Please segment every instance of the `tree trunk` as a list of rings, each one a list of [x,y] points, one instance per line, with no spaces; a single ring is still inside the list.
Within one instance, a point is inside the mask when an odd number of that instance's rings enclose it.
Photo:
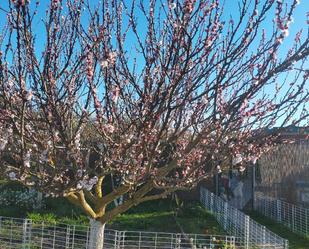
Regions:
[[[103,249],[104,241],[104,237],[105,225],[98,221],[93,219],[91,219],[90,222],[90,233],[88,245],[87,249]]]

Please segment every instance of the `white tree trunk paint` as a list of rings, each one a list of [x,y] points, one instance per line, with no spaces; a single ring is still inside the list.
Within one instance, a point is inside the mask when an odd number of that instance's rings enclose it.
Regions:
[[[98,221],[93,219],[90,219],[90,233],[88,245],[87,249],[103,249],[104,241],[104,235],[105,225]]]

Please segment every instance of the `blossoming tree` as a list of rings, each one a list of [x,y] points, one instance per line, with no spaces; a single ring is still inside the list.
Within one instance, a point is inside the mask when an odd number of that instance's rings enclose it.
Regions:
[[[270,0],[240,1],[235,17],[222,7],[218,0],[123,1],[119,0],[100,1],[68,0],[51,0],[45,7],[46,1],[12,0],[1,6],[2,15],[6,15],[6,23],[1,27],[0,46],[0,145],[1,174],[8,178],[36,188],[47,195],[63,196],[83,210],[91,218],[91,237],[88,248],[103,248],[104,225],[119,214],[142,202],[165,197],[174,191],[193,187],[198,181],[211,175],[217,167],[243,167],[249,162],[255,162],[262,153],[270,149],[274,141],[274,136],[261,135],[261,132],[276,125],[283,126],[305,122],[308,116],[306,105],[308,98],[308,67],[309,41],[305,21],[302,28],[292,40],[290,48],[282,52],[282,44],[288,35],[293,13],[299,1],[293,0],[286,2]],[[116,174],[121,181],[111,192],[103,192],[102,187],[105,177]],[[127,198],[116,207],[107,209],[114,200],[125,194]],[[263,22],[273,16],[273,27],[263,28]],[[44,6],[46,12],[41,13]]]

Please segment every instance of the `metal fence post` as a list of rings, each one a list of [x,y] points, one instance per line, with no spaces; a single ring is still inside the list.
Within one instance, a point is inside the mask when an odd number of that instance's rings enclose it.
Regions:
[[[122,245],[124,249],[125,247],[124,248],[125,242],[125,231],[123,231],[122,235],[123,233],[122,238]]]
[[[26,219],[26,228],[27,234],[28,246],[30,249],[31,245],[31,239],[32,225],[32,221],[30,219]]]
[[[266,236],[265,232],[266,228],[265,226],[262,226],[262,240],[263,246],[262,244],[263,247],[261,248],[265,248],[266,240]]]
[[[252,168],[252,187],[251,185],[252,189],[252,206],[253,210],[255,210],[256,202],[255,204],[256,200],[255,194],[256,178],[256,165],[254,164]]]
[[[22,247],[24,249],[28,247],[27,244],[28,244],[27,237],[27,225],[28,221],[26,218],[23,222],[23,228]]]
[[[210,196],[211,197],[210,200],[210,210],[213,214],[214,210],[214,196],[212,192]]]
[[[234,246],[235,248],[236,240],[234,236],[232,238],[232,246]]]
[[[290,241],[286,240],[284,242],[284,249],[289,249],[289,242]]]
[[[117,248],[118,249],[121,247],[122,239],[122,232],[120,231],[118,231],[118,235]]]
[[[72,238],[72,249],[74,249],[75,237],[75,225],[73,225]]]
[[[118,237],[118,231],[117,230],[113,232],[115,233],[114,237],[114,249],[118,248],[117,247]]]
[[[139,232],[139,244],[138,249],[142,248],[141,247],[141,232]]]
[[[246,247],[244,248],[249,249],[250,232],[250,217],[247,215],[245,215],[245,243]]]
[[[276,219],[278,223],[281,223],[281,201],[277,199],[276,202],[276,210],[277,208],[276,212],[277,210],[276,215]]]
[[[180,249],[181,247],[181,234],[176,234],[176,242],[175,249]]]
[[[42,222],[41,235],[41,239],[40,248],[43,249],[43,244],[44,240],[43,242],[44,238],[44,222]]]
[[[53,242],[52,247],[53,245],[52,249],[55,249],[56,233],[56,224],[54,227],[53,238]]]
[[[11,219],[10,226],[10,246],[12,246],[12,235],[13,237],[12,232],[13,228],[12,225],[13,221]]]
[[[266,216],[267,216],[266,209],[266,205],[267,207],[266,202],[266,201],[267,200],[263,199],[263,215]]]
[[[224,230],[227,230],[227,226],[228,216],[228,204],[226,201],[224,204]]]
[[[155,235],[155,245],[154,249],[157,249],[157,232]]]
[[[86,249],[88,249],[89,245],[88,247],[89,243],[89,233],[90,227],[87,228],[86,241]]]
[[[236,214],[236,209],[232,208],[234,209],[230,209],[233,211],[232,214],[232,221],[233,235],[237,236],[238,235],[237,232],[235,223],[236,221],[236,217],[237,219]]]
[[[66,249],[69,248],[70,240],[70,228],[71,227],[67,226],[66,233],[66,238],[65,247]]]
[[[306,231],[305,229],[306,235],[307,237],[308,235],[308,225],[309,227],[308,218],[308,209],[305,210],[306,215],[305,222],[305,227]]]
[[[292,231],[295,232],[295,207],[296,206],[292,205]]]

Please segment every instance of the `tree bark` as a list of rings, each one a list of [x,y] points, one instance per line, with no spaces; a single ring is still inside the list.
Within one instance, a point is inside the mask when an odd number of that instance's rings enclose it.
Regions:
[[[88,245],[87,249],[103,249],[104,243],[104,238],[105,224],[103,224],[100,222],[94,219],[90,219],[90,233]]]

